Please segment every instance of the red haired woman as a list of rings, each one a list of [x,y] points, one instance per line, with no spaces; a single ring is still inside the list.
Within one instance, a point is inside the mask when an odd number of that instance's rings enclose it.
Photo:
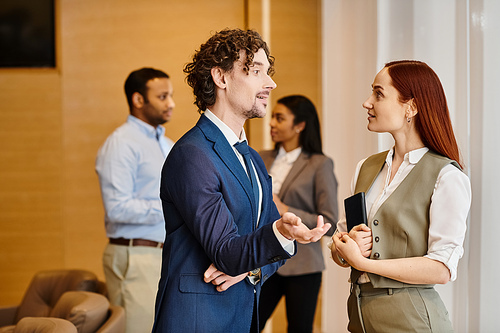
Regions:
[[[403,60],[388,63],[376,76],[372,85],[372,94],[362,105],[368,112],[368,130],[379,133],[386,132],[391,134],[395,142],[394,147],[388,151],[373,155],[359,162],[352,183],[352,194],[365,191],[368,225],[360,224],[347,232],[345,217],[339,221],[331,245],[332,258],[338,265],[351,268],[351,294],[348,301],[349,332],[454,332],[447,311],[439,295],[434,288],[434,284],[443,284],[456,279],[458,262],[462,255],[466,228],[466,221],[471,201],[471,190],[469,178],[462,172],[458,147],[454,136],[444,91],[436,73],[424,62]]]

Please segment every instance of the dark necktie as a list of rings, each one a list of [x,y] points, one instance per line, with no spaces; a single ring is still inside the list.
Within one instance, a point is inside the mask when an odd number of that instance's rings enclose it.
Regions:
[[[234,146],[243,157],[246,167],[248,176],[250,180],[252,187],[255,201],[256,211],[256,219],[258,215],[257,212],[259,204],[259,191],[256,176],[256,174],[254,173],[251,161],[249,148],[247,144],[246,140],[241,142],[237,142]]]

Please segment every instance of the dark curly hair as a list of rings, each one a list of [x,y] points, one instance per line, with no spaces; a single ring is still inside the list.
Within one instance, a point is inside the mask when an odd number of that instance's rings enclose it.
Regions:
[[[271,56],[267,45],[256,31],[251,30],[231,29],[225,29],[216,33],[205,43],[201,45],[199,50],[195,54],[192,61],[184,67],[184,71],[187,75],[186,80],[190,87],[192,87],[195,98],[194,104],[198,107],[198,112],[203,112],[210,106],[214,105],[216,101],[215,85],[211,75],[211,69],[215,67],[220,67],[223,71],[228,72],[232,70],[235,61],[239,60],[241,50],[245,50],[246,58],[244,65],[244,69],[248,74],[249,67],[253,62],[254,54],[260,49],[264,50],[270,64],[268,75],[274,74],[274,57]]]

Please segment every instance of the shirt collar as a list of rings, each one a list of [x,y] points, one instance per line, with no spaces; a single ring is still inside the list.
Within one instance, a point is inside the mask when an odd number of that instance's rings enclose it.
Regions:
[[[157,126],[156,128],[151,125],[132,115],[129,115],[127,119],[128,122],[134,125],[141,130],[141,131],[149,136],[154,138],[158,138],[164,136],[165,132],[165,128],[162,126]]]
[[[429,150],[427,147],[422,147],[424,148],[419,148],[411,151],[405,154],[404,159],[406,161],[410,163],[411,164],[417,164],[420,160]],[[392,161],[394,153],[394,145],[393,147],[389,152],[386,158],[386,162],[388,165],[392,165]]]
[[[240,140],[238,137],[228,126],[213,113],[208,109],[204,112],[204,115],[216,125],[223,134],[231,146],[232,146],[236,143],[241,141],[246,140],[246,135],[244,129],[242,129],[242,137]]]
[[[287,153],[283,147],[284,146],[280,146],[276,159],[284,159],[288,164],[292,164],[297,160],[300,155],[302,151],[302,150],[301,146]]]

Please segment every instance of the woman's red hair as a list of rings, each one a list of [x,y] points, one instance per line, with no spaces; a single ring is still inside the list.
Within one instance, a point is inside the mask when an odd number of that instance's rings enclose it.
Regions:
[[[446,99],[443,87],[437,75],[428,65],[423,62],[411,60],[402,60],[390,62],[385,65],[392,80],[392,85],[398,90],[400,101],[404,103],[413,100],[417,110],[417,114],[414,118],[416,128],[420,135],[425,146],[434,151],[455,161],[462,167],[458,146],[454,135]]]

